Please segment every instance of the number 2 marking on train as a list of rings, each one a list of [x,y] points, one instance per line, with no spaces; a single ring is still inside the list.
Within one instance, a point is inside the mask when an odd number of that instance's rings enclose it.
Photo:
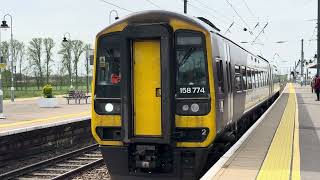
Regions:
[[[207,130],[206,129],[202,129],[202,131],[201,131],[203,136],[206,136],[207,134]]]

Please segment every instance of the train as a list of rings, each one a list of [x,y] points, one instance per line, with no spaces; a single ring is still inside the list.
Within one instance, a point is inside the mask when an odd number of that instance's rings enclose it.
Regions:
[[[218,144],[236,141],[241,135],[268,107],[279,95],[281,88],[279,74],[276,66],[268,62],[265,58],[251,53],[233,41],[223,36],[215,25],[204,17],[194,17],[174,12],[158,10],[135,13],[118,20],[101,31],[96,35],[92,89],[92,114],[91,127],[93,136],[99,146],[112,179],[199,179],[207,163],[212,160],[211,156],[216,154],[215,148]]]

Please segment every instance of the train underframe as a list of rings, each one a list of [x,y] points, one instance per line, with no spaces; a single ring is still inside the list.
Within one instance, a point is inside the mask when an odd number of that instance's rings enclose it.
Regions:
[[[242,136],[251,125],[255,123],[258,118],[263,114],[279,95],[280,91],[263,103],[245,114],[243,116],[236,124],[232,124],[216,137],[215,141],[208,148],[177,148],[173,145],[157,144],[131,144],[124,146],[100,146],[101,151],[109,172],[113,180],[122,179],[138,180],[149,179],[176,179],[191,180],[198,179]]]

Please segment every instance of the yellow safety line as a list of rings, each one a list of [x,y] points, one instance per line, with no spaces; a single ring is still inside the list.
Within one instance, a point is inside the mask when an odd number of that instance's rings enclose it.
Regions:
[[[298,173],[300,170],[300,163],[298,153],[299,146],[299,142],[296,138],[300,136],[296,130],[295,126],[297,120],[296,113],[296,98],[294,88],[292,84],[289,84],[289,93],[288,102],[275,135],[273,139],[259,173],[257,177],[258,180],[270,180],[272,179],[289,180],[291,176],[296,179],[300,179],[300,175]],[[291,166],[293,169],[293,173],[291,173]],[[295,135],[295,140],[293,139]]]
[[[47,118],[36,119],[30,120],[26,120],[18,122],[8,124],[4,124],[0,125],[0,128],[4,128],[9,127],[20,125],[28,124],[38,122],[48,121],[57,119],[64,118],[79,117],[87,115],[90,115],[90,112],[86,111],[84,112],[76,113],[72,114],[68,114],[64,115],[51,117]]]
[[[301,176],[300,175],[300,150],[299,135],[299,131],[298,108],[297,98],[295,94],[296,111],[295,116],[295,123],[294,138],[293,155],[292,165],[292,169],[291,176],[292,180],[300,180]]]

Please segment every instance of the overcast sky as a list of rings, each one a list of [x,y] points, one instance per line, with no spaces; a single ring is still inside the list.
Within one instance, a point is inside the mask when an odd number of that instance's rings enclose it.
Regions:
[[[243,44],[244,47],[256,53],[261,54],[271,61],[274,57],[281,67],[288,67],[293,65],[300,57],[301,39],[305,38],[305,57],[309,59],[316,53],[316,31],[314,32],[316,25],[316,21],[311,21],[317,17],[317,0],[189,0],[190,4],[188,14],[195,16],[202,16],[208,18],[221,29],[223,35],[234,20],[235,24],[226,35],[235,42],[252,42],[267,22],[268,24],[265,30],[260,36],[254,45]],[[114,9],[118,11],[120,18],[130,13],[150,9],[164,9],[179,12],[183,12],[183,5],[182,0],[105,0],[130,11],[123,10],[98,0],[0,0],[0,17],[2,18],[4,14],[9,13],[13,16],[13,24],[14,38],[28,43],[33,37],[52,37],[56,43],[56,47],[55,52],[60,46],[60,42],[65,32],[71,33],[71,39],[80,39],[88,43],[93,44],[95,36],[100,30],[109,24],[109,12]],[[243,27],[253,30],[255,26],[259,21],[259,26],[254,30],[251,36],[249,32],[242,31]],[[7,40],[10,36],[9,31],[2,32],[2,40]],[[274,43],[278,41],[287,41],[286,43],[280,44]],[[273,56],[276,52],[280,56]],[[154,5],[147,1],[153,1]],[[240,18],[236,13],[236,12],[242,17]],[[59,55],[54,57],[59,59]]]

